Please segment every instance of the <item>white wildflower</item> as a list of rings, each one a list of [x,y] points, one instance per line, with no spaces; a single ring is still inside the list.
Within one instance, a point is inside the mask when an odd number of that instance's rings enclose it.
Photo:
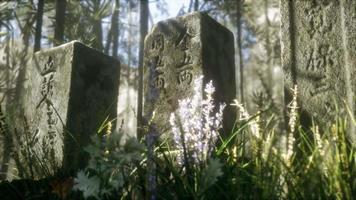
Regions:
[[[235,102],[230,105],[235,106],[237,107],[239,111],[239,115],[238,120],[246,120],[250,118],[250,115],[249,114],[242,104],[236,99],[233,101]]]
[[[293,93],[293,97],[292,102],[291,102],[289,107],[290,109],[289,123],[288,123],[290,128],[290,132],[293,134],[294,133],[297,120],[298,113],[297,110],[298,110],[297,97],[298,92],[297,85],[295,85],[293,90],[292,88]]]
[[[316,149],[318,151],[321,161],[320,166],[325,175],[328,176],[328,167],[326,163],[327,160],[328,162],[328,158],[327,151],[330,146],[329,141],[326,139],[322,139],[319,131],[319,127],[317,126],[315,126],[313,130]]]
[[[321,156],[325,155],[324,154],[322,142],[320,133],[319,132],[319,127],[317,126],[315,126],[314,131],[313,129],[314,135],[315,143],[318,150]]]
[[[291,160],[294,153],[294,147],[295,139],[293,134],[291,133],[289,133],[287,140],[287,149],[285,153],[283,155],[284,161],[286,162],[287,166],[290,166],[291,164]]]
[[[204,89],[205,93],[205,98],[203,98],[202,87],[203,77],[199,77],[194,82],[194,97],[185,99],[179,101],[179,107],[176,113],[171,113],[170,122],[172,129],[175,146],[180,153],[178,154],[177,159],[178,163],[182,165],[184,161],[184,149],[193,162],[197,164],[205,161],[210,155],[218,138],[218,130],[222,127],[223,110],[226,105],[220,105],[218,112],[214,114],[215,109],[213,97],[212,98],[215,89],[211,80]]]
[[[285,154],[283,155],[284,159],[288,166],[291,164],[291,159],[294,153],[294,145],[295,141],[294,134],[297,120],[298,112],[297,96],[298,92],[297,85],[296,86],[295,84],[294,89],[292,89],[293,93],[293,98],[291,103],[290,104],[289,109],[290,107],[289,122],[290,132],[288,133],[287,144],[287,148]]]
[[[260,129],[259,125],[260,119],[260,114],[258,111],[256,118],[251,120],[250,119],[249,126],[253,135],[254,136],[258,139],[261,139]],[[244,120],[248,120],[252,117],[250,115],[241,103],[236,99],[235,98],[234,103],[230,104],[237,107],[239,111],[239,115],[238,120],[242,121]]]

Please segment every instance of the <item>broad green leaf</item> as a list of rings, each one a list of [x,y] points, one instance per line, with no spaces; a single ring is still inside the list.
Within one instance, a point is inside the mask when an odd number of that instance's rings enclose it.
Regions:
[[[95,197],[99,192],[100,179],[96,176],[88,177],[83,171],[79,171],[76,178],[75,179],[75,184],[73,188],[73,189],[82,191],[83,193],[84,198],[87,198],[93,196]]]

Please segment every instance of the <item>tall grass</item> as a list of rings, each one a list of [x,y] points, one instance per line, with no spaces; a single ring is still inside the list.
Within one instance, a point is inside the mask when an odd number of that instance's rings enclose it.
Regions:
[[[181,143],[182,148],[178,148],[179,143],[170,141],[160,141],[155,145],[153,161],[155,165],[155,195],[150,194],[150,199],[352,199],[356,197],[356,164],[355,151],[346,136],[349,130],[350,120],[341,116],[335,116],[335,120],[325,127],[321,128],[317,125],[303,129],[299,123],[297,97],[297,90],[295,86],[293,99],[289,106],[289,120],[287,128],[281,129],[279,125],[284,123],[283,118],[270,113],[266,110],[261,110],[251,116],[242,104],[236,101],[234,105],[240,114],[230,135],[215,143],[211,151],[203,152],[204,158],[197,161],[191,160],[192,156],[197,154],[197,146]],[[84,191],[85,197],[107,198],[136,199],[148,198],[147,189],[147,151],[131,138],[123,147],[116,146],[121,142],[106,142],[112,146],[103,148],[97,135],[95,145],[86,149],[93,155],[89,166],[86,171],[79,173],[76,180],[77,184],[75,188]],[[181,126],[174,122],[174,133],[189,134],[197,131],[196,127],[182,127],[187,125],[184,120],[192,120],[192,116],[187,119],[182,119],[180,114]],[[211,131],[217,127],[207,126],[209,122],[203,120],[199,126]],[[195,108],[193,115],[198,114],[209,116],[213,113],[202,113]],[[205,106],[211,101],[208,96],[209,101],[205,101]],[[100,170],[95,163],[100,162]],[[184,134],[180,139],[188,137]],[[93,183],[97,185],[93,191]],[[110,193],[101,191],[115,191]],[[84,183],[88,188],[82,187]]]

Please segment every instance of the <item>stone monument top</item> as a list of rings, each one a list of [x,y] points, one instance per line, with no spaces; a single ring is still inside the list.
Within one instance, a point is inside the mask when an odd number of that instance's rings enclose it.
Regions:
[[[146,96],[144,110],[145,116],[156,125],[160,134],[164,133],[170,130],[169,120],[170,114],[176,110],[178,105],[178,100],[192,96],[194,80],[202,75],[204,76],[204,85],[207,81],[212,80],[216,88],[216,93],[215,97],[216,103],[225,103],[229,105],[235,97],[234,39],[232,33],[226,28],[206,14],[198,12],[194,12],[186,15],[162,21],[153,26],[152,30],[146,37],[144,51],[144,68],[146,69],[145,88]],[[224,113],[224,127],[227,131],[231,131],[234,118],[234,109],[228,106]],[[151,113],[155,113],[154,117]]]

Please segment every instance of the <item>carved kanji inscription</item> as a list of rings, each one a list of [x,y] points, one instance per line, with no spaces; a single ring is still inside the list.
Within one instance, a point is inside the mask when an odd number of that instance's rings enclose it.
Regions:
[[[159,133],[165,133],[170,127],[167,120],[172,112],[177,108],[179,99],[188,98],[193,94],[193,80],[203,74],[207,80],[212,80],[221,87],[216,89],[220,92],[217,102],[229,102],[235,97],[235,89],[233,35],[229,31],[207,15],[200,13],[193,13],[161,22],[154,26],[152,30],[145,39],[145,56],[146,82],[145,80],[146,99],[144,111],[146,118],[152,116],[152,109],[156,114],[152,122],[157,128]],[[222,87],[229,87],[230,94],[223,93]],[[227,123],[234,118],[230,117],[225,121]],[[224,40],[216,40],[216,38],[224,38]],[[235,112],[230,112],[231,116]],[[146,119],[146,121],[151,121],[151,119]]]
[[[86,165],[86,157],[82,151],[83,147],[89,144],[91,135],[96,134],[97,128],[95,124],[100,121],[99,116],[107,115],[112,119],[116,118],[116,106],[118,87],[118,76],[119,62],[115,59],[75,41],[50,49],[40,51],[34,54],[31,65],[26,73],[25,89],[22,96],[21,108],[24,112],[18,118],[18,128],[20,135],[14,145],[19,147],[15,154],[18,159],[19,166],[23,167],[24,174],[32,174],[31,178],[48,178],[47,175],[54,175],[60,168],[69,171],[78,169]],[[32,152],[35,157],[32,165],[38,167],[35,172],[30,170],[26,164],[29,158],[28,151]]]
[[[305,125],[311,124],[311,120],[317,123],[325,124],[333,121],[336,114],[347,113],[345,106],[345,101],[353,114],[356,114],[355,93],[356,95],[356,60],[354,59],[356,56],[355,46],[356,42],[356,23],[355,14],[356,2],[347,0],[315,0],[301,1],[281,1],[281,21],[282,27],[281,31],[282,51],[282,63],[285,73],[286,103],[289,103],[293,91],[289,89],[298,84],[299,92],[300,109],[305,117]],[[335,103],[337,103],[338,109],[336,111]]]

